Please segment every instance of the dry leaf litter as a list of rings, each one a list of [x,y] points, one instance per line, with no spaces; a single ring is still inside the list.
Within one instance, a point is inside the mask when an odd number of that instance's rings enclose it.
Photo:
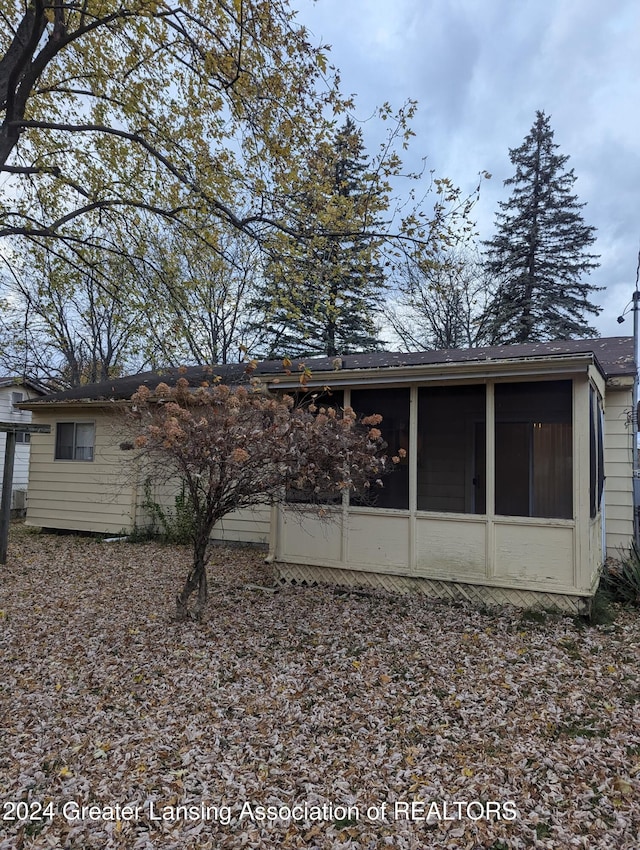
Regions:
[[[190,562],[187,548],[154,544],[106,543],[89,538],[35,534],[20,526],[13,528],[8,565],[0,568],[0,715],[0,850],[43,848],[146,850],[150,848],[350,848],[354,850],[440,848],[515,850],[522,848],[591,848],[635,850],[640,847],[640,629],[638,614],[621,610],[613,626],[588,627],[569,617],[548,617],[542,622],[513,609],[478,610],[414,597],[375,593],[336,593],[332,588],[284,586],[273,593],[274,580],[259,551],[219,547],[210,566],[211,600],[204,624],[172,622],[174,598]]]

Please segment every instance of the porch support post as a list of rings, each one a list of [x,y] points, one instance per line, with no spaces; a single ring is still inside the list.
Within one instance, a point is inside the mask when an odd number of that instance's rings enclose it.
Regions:
[[[486,473],[485,508],[487,520],[486,530],[485,573],[488,578],[495,575],[495,456],[495,385],[493,380],[488,380],[486,384],[486,456],[485,465]]]
[[[350,510],[351,493],[348,491],[343,493],[341,505],[340,542],[340,551],[341,567],[348,568],[349,562],[349,542],[351,521]],[[345,387],[343,393],[343,408],[351,407],[351,387]]]
[[[418,440],[418,387],[413,385],[410,389],[409,424],[409,449],[408,453],[409,475],[409,540],[408,544],[409,562],[409,573],[414,574],[417,570],[417,462]]]
[[[573,475],[573,513],[575,524],[574,535],[573,582],[575,588],[587,593],[592,583],[591,572],[593,554],[590,550],[590,444],[589,421],[590,413],[589,380],[575,377],[572,381],[573,403],[572,407]]]
[[[2,491],[2,495],[0,505],[0,564],[6,564],[12,495],[12,490],[16,436],[15,431],[11,430],[6,432],[6,439],[4,463]]]
[[[636,288],[633,294],[633,329],[634,363],[633,403],[631,419],[633,440],[632,445],[632,462],[633,512],[633,537],[636,548],[640,550],[640,461],[638,455],[638,432],[639,428],[638,415],[639,393],[638,360],[639,325],[640,292],[638,288],[638,276],[636,282]],[[640,275],[640,252],[638,258],[638,272]]]

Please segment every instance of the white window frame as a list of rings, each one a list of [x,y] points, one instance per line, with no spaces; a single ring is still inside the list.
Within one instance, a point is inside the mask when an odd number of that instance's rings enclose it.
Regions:
[[[25,400],[25,394],[21,391],[11,391],[11,406],[12,414],[22,417],[23,411],[15,406]],[[31,436],[29,432],[19,431],[15,433],[16,444],[26,444],[30,443]]]
[[[65,462],[93,462],[95,455],[95,421],[58,421],[56,427],[54,449],[54,460]],[[60,457],[58,453],[59,451],[59,440],[60,426],[69,426],[73,426],[72,451],[73,457]],[[90,426],[92,429],[92,438],[91,445],[79,445],[78,440],[78,426],[79,427]],[[83,449],[90,449],[91,457],[79,457],[78,454]]]

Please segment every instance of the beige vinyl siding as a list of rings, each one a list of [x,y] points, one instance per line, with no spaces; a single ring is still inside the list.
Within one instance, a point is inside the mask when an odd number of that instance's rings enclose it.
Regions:
[[[632,389],[618,390],[608,388],[606,394],[604,450],[605,464],[605,515],[607,555],[611,557],[617,557],[629,547],[633,533],[632,456],[632,432],[629,420],[632,403]]]
[[[26,524],[42,527],[115,534],[131,531],[135,525],[145,527],[150,520],[144,508],[145,494],[144,483],[137,479],[133,452],[122,452],[118,445],[124,437],[113,414],[84,405],[70,406],[65,410],[35,412],[34,421],[52,426],[50,435],[34,434],[32,438],[30,474],[31,486],[28,501]],[[269,541],[270,509],[267,505],[231,513],[214,530],[212,538],[223,541],[265,545]],[[95,452],[93,461],[55,460],[56,422],[95,422]],[[152,497],[166,510],[174,510],[178,487],[172,483],[154,487]]]
[[[27,508],[26,524],[44,527],[104,533],[118,533],[131,528],[132,474],[130,458],[119,449],[120,436],[114,426],[113,418],[102,411],[75,406],[67,410],[48,413],[34,412],[34,422],[51,425],[51,434],[36,434],[32,435],[30,465],[30,489]],[[56,422],[86,422],[95,424],[94,461],[66,460],[55,460]]]
[[[31,398],[36,398],[37,394],[24,386],[18,384],[0,388],[0,420],[4,422],[15,422],[19,424],[27,424],[31,422],[31,412],[24,410],[17,410],[13,408],[12,399],[12,393],[17,392],[22,393],[25,401]],[[12,507],[21,507],[24,497],[16,497],[16,491],[27,491],[30,448],[30,443],[17,442],[15,448],[12,491],[13,495]],[[0,470],[4,467],[6,439],[6,433],[0,433]],[[2,480],[0,476],[0,490]]]
[[[235,542],[265,546],[269,544],[270,534],[270,524],[271,508],[265,505],[252,508],[247,508],[231,513],[216,525],[211,536],[215,540],[227,542]]]
[[[267,505],[261,505],[250,508],[246,508],[230,513],[215,526],[210,539],[226,542],[234,542],[258,545],[268,545],[269,540],[271,508]],[[174,483],[170,482],[153,487],[151,496],[168,516],[175,514],[176,506],[176,497],[180,492],[180,486]],[[144,504],[146,497],[144,484],[140,483],[137,489],[136,523],[141,527],[148,525],[150,521],[149,513]]]

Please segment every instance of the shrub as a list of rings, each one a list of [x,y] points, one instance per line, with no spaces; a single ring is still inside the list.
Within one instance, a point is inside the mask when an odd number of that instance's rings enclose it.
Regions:
[[[188,544],[193,542],[195,529],[195,515],[193,502],[189,495],[183,482],[180,490],[175,497],[173,510],[165,508],[153,499],[150,480],[146,480],[145,485],[145,497],[143,505],[151,520],[150,537],[159,538],[166,543]]]
[[[605,564],[601,579],[601,587],[612,601],[634,606],[640,608],[640,552],[634,541],[631,547],[628,556],[621,560],[616,562]]]

